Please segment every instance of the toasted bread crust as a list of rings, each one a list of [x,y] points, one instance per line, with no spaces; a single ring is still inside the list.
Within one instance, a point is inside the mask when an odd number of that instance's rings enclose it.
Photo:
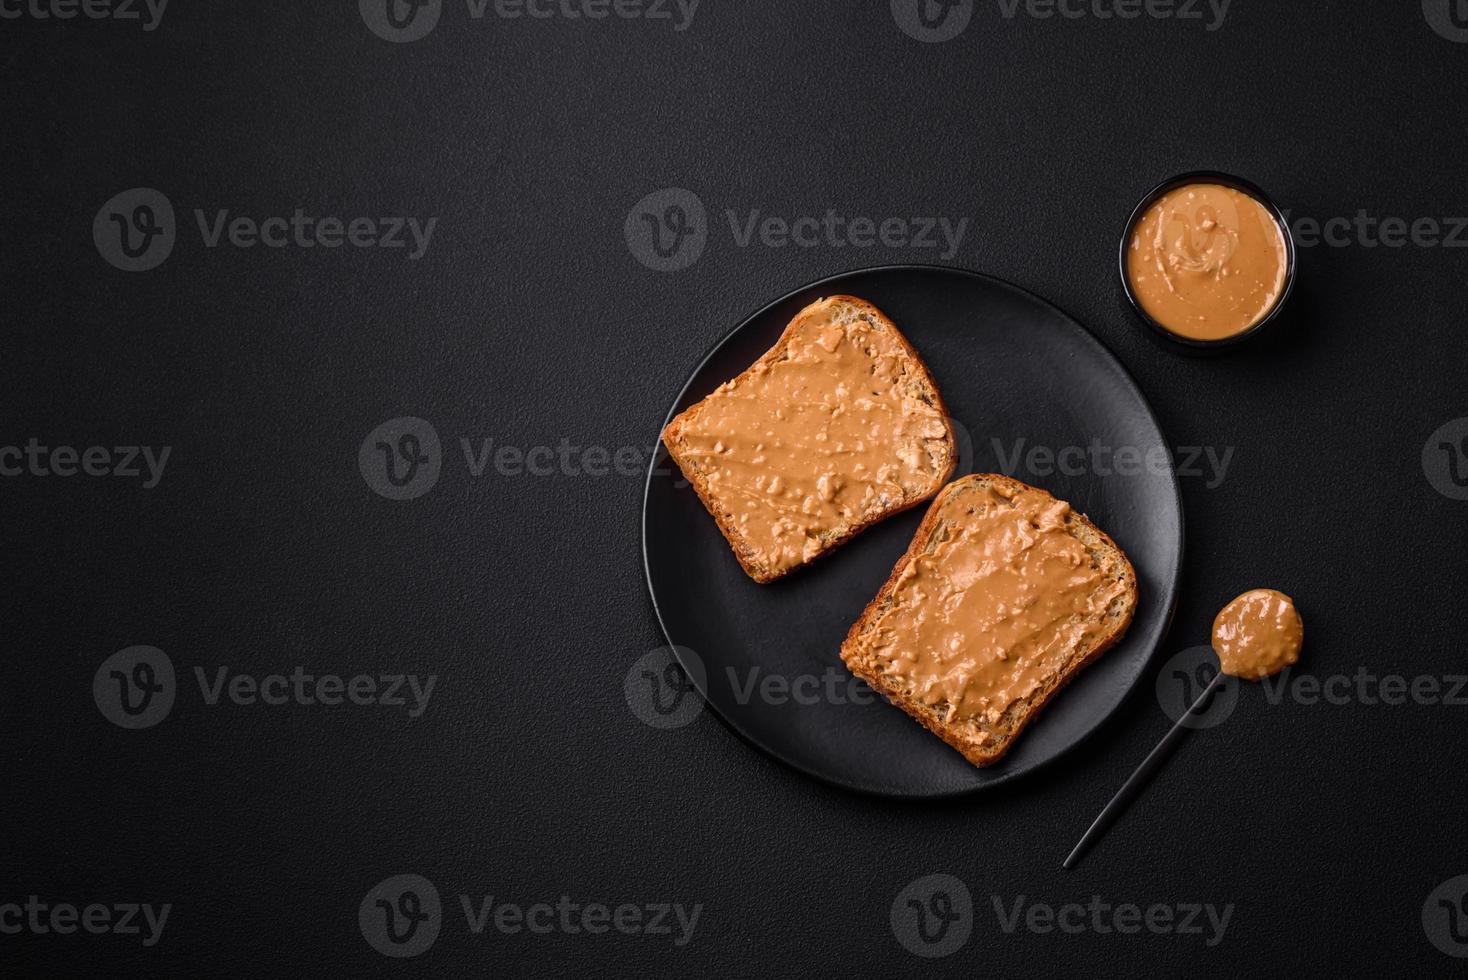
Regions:
[[[1000,474],[971,474],[947,486],[932,503],[907,550],[897,562],[889,578],[850,629],[840,651],[843,662],[857,676],[960,753],[975,766],[986,767],[999,761],[1026,727],[1055,694],[1088,665],[1117,643],[1132,622],[1138,600],[1137,575],[1125,553],[1084,515],[1071,510],[1066,517],[1067,531],[1079,540],[1110,579],[1124,583],[1125,590],[1104,613],[1109,626],[1089,647],[1078,652],[1045,686],[991,727],[973,720],[946,723],[940,711],[912,696],[881,670],[870,653],[870,629],[891,600],[905,568],[925,551],[942,524],[944,504],[970,489],[988,486],[1010,490],[1037,489]]]
[[[755,581],[762,584],[774,581],[835,549],[865,529],[931,498],[949,479],[957,462],[957,446],[953,426],[940,392],[920,355],[894,323],[872,303],[854,296],[839,294],[819,299],[803,308],[787,325],[773,346],[730,382],[735,384],[755,374],[758,369],[781,359],[807,318],[821,314],[829,304],[842,304],[858,311],[892,338],[906,357],[909,382],[922,389],[922,399],[937,410],[944,426],[946,447],[943,463],[930,482],[917,493],[854,523],[840,526],[821,542],[820,551],[791,568],[773,568],[763,560],[760,550],[749,545],[734,523],[734,516],[718,498],[696,460],[682,453],[681,434],[705,403],[703,399],[683,411],[668,423],[661,435],[662,442],[718,526],[743,570]]]

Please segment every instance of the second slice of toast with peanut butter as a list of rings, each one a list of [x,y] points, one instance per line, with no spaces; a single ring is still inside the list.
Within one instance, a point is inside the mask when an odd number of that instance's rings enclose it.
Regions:
[[[931,497],[950,477],[958,456],[953,431],[937,387],[919,356],[890,320],[868,301],[840,294],[814,302],[796,314],[773,347],[746,370],[673,419],[661,434],[664,444],[717,523],[745,572],[758,583],[771,582],[834,548],[863,529]]]
[[[1043,490],[997,474],[973,474],[949,484],[931,505],[907,552],[848,634],[840,655],[851,671],[978,766],[989,766],[1004,756],[1020,733],[1059,689],[1121,638],[1131,622],[1138,603],[1137,577],[1123,551],[1085,516]]]

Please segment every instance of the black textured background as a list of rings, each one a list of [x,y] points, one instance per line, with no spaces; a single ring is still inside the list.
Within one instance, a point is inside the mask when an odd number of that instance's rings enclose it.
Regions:
[[[0,444],[173,446],[157,489],[114,478],[3,478],[5,684],[0,687],[0,901],[173,903],[157,946],[118,936],[0,935],[0,973],[11,976],[1008,975],[1331,973],[1437,975],[1462,968],[1428,944],[1419,916],[1430,891],[1467,868],[1462,707],[1270,705],[1251,687],[1226,725],[1193,736],[1148,794],[1076,872],[1058,868],[1073,839],[1168,725],[1146,681],[1097,739],[1038,776],[966,801],[919,805],[854,796],[810,781],[750,749],[708,714],[676,732],[647,728],[629,711],[621,686],[630,664],[660,643],[639,565],[640,477],[469,477],[456,441],[649,447],[668,405],[706,349],[749,312],[806,281],[862,265],[943,259],[918,249],[736,247],[723,212],[970,217],[968,236],[951,260],[1031,288],[1084,322],[1133,372],[1175,444],[1237,448],[1221,487],[1183,480],[1188,532],[1182,603],[1163,655],[1204,640],[1213,611],[1243,588],[1271,584],[1296,596],[1308,624],[1306,666],[1316,674],[1461,672],[1466,506],[1432,490],[1419,461],[1428,434],[1467,411],[1464,252],[1446,248],[1304,248],[1290,331],[1225,360],[1180,359],[1147,340],[1120,305],[1114,267],[1119,226],[1140,194],[1171,172],[1210,166],[1256,179],[1297,215],[1439,217],[1468,214],[1462,98],[1468,49],[1433,32],[1418,3],[1234,1],[1221,30],[1171,20],[1007,19],[987,0],[957,39],[922,45],[897,29],[887,2],[703,2],[686,32],[665,21],[471,20],[455,0],[426,39],[395,46],[369,33],[352,2],[173,3],[156,32],[110,21],[0,20],[4,193],[0,195]],[[430,708],[415,721],[392,709],[204,705],[191,669],[440,675]],[[262,216],[439,216],[429,253],[202,247],[192,209]],[[456,895],[507,901],[702,902],[694,938],[468,933]],[[1235,903],[1226,937],[1001,933],[989,900]],[[91,242],[92,217],[114,193],[140,185],[166,192],[179,215],[179,245],[157,270],[130,275],[106,265]],[[390,961],[363,942],[356,907],[374,883],[405,871],[432,879],[445,899],[444,931],[421,958]],[[357,472],[358,444],[379,422],[410,414],[432,421],[448,451],[439,485],[414,502],[379,498]],[[106,656],[135,643],[162,647],[180,671],[179,702],[157,728],[125,732],[100,715],[91,677]],[[913,958],[892,936],[888,911],[900,888],[933,871],[965,880],[979,912],[966,947],[936,962]],[[639,198],[665,186],[688,187],[709,208],[709,247],[686,271],[651,272],[629,254],[622,223]]]

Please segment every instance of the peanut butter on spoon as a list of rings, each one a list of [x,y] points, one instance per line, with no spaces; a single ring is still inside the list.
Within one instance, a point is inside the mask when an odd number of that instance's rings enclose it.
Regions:
[[[1189,731],[1188,720],[1203,713],[1227,676],[1259,681],[1297,663],[1303,640],[1303,624],[1291,598],[1273,589],[1253,589],[1235,598],[1219,612],[1213,624],[1212,645],[1220,659],[1221,670],[1111,799],[1062,863],[1065,869],[1073,868],[1084,851],[1099,838],[1128,804],[1139,795],[1147,780],[1163,765],[1175,745]]]
[[[1254,589],[1244,593],[1227,604],[1215,618],[1212,631],[1212,646],[1219,656],[1222,673],[1243,679],[1258,680],[1274,675],[1297,662],[1303,642],[1303,623],[1290,597],[1273,589]]]

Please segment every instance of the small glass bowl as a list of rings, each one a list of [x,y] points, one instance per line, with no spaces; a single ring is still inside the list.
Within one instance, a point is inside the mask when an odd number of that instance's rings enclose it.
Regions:
[[[1150,190],[1136,206],[1126,224],[1119,248],[1119,271],[1122,287],[1131,309],[1155,336],[1174,346],[1193,353],[1216,353],[1243,343],[1257,336],[1277,320],[1288,300],[1293,287],[1296,270],[1296,246],[1285,214],[1267,193],[1251,182],[1230,174],[1213,171],[1192,171],[1169,178]],[[1286,264],[1282,288],[1274,304],[1266,314],[1250,327],[1238,333],[1218,339],[1204,340],[1186,337],[1169,330],[1150,315],[1135,294],[1127,270],[1127,254],[1136,226],[1152,205],[1167,192],[1185,184],[1210,183],[1233,188],[1255,199],[1273,216],[1282,234],[1286,252]]]

